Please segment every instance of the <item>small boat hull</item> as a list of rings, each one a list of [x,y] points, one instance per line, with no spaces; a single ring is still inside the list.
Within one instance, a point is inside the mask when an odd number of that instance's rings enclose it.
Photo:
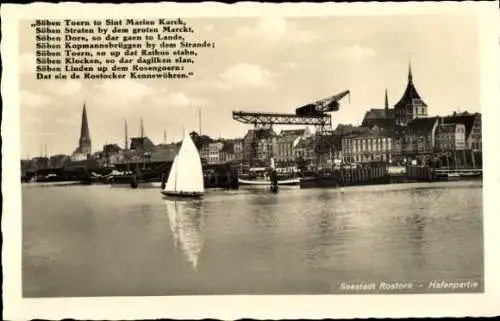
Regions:
[[[440,174],[436,175],[436,180],[441,181],[455,181],[460,180],[460,175],[455,173],[446,173],[444,174]]]
[[[204,193],[198,192],[192,192],[172,191],[161,191],[161,193],[165,196],[169,197],[182,198],[198,198],[198,199],[203,197]]]
[[[247,180],[239,178],[238,181],[240,186],[269,186],[271,185],[271,181],[267,180]],[[278,180],[278,186],[299,186],[300,184],[300,178],[295,178],[297,179]]]

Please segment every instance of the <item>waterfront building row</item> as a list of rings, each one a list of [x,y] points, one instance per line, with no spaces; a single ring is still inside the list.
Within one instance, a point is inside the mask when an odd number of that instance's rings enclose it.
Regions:
[[[374,126],[370,128],[339,125],[331,138],[335,141],[340,141],[340,144],[332,143],[329,158],[330,163],[338,159],[344,163],[387,162],[417,161],[424,164],[437,154],[458,151],[469,151],[477,153],[482,152],[481,123],[481,114],[456,113],[446,117],[429,117],[414,119],[397,137],[394,132]],[[299,162],[311,164],[317,159],[317,137],[307,129],[284,130],[277,134],[271,130],[257,132],[251,129],[243,139],[218,140],[205,143],[199,147],[203,163],[212,164],[220,164],[231,162],[250,164],[251,161],[265,163],[272,157],[278,166],[295,165]],[[172,161],[178,151],[179,143],[154,145],[148,138],[132,139],[131,149],[123,149],[115,144],[106,144],[101,151],[88,156],[103,166],[129,162],[151,161],[155,162]],[[23,171],[45,168],[58,168],[70,162],[81,161],[66,155],[54,155],[50,157],[37,157],[30,160],[23,160],[21,164]]]
[[[382,161],[387,162],[407,160],[414,160],[420,163],[424,163],[438,154],[460,151],[482,152],[481,127],[481,117],[480,113],[472,114],[454,114],[450,116],[418,118],[412,121],[405,129],[398,133],[391,132],[387,130],[374,127],[362,133],[347,136],[342,139],[342,149],[343,161],[347,163],[359,162]]]
[[[339,125],[332,135],[319,138],[310,132],[309,128],[283,130],[278,134],[272,129],[251,129],[242,139],[213,139],[193,133],[193,139],[199,150],[203,162],[209,164],[221,164],[229,162],[236,162],[252,165],[256,163],[267,164],[272,157],[278,166],[287,166],[299,162],[312,163],[322,157],[331,163],[338,161],[349,163],[381,161],[386,162],[416,161],[424,164],[438,153],[447,153],[451,151],[467,151],[482,152],[481,113],[456,113],[443,117],[428,117],[428,106],[417,91],[413,78],[411,67],[409,65],[408,80],[404,93],[396,104],[390,109],[386,90],[384,108],[371,108],[366,112],[361,126]],[[141,137],[128,138],[126,123],[125,124],[125,147],[121,148],[115,144],[106,144],[102,151],[92,154],[92,148],[85,104],[83,104],[79,144],[71,156],[57,155],[50,159],[41,157],[22,163],[23,168],[34,168],[55,167],[71,161],[76,162],[92,159],[105,166],[121,163],[146,161],[161,162],[173,161],[181,142],[156,145],[145,135],[141,119]],[[318,148],[318,146],[327,143],[326,148]]]

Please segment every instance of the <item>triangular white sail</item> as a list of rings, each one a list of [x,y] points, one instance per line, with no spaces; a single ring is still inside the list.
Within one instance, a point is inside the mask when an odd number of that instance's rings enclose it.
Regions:
[[[167,210],[167,214],[169,219],[169,226],[173,235],[176,247],[180,247],[179,248],[187,260],[194,269],[197,269],[198,262],[201,251],[203,247],[204,241],[202,234],[203,224],[203,220],[192,211],[188,211],[183,208],[183,204],[180,204],[176,201],[167,200],[165,202]]]
[[[172,166],[167,183],[164,189],[164,192],[181,195],[201,195],[204,191],[204,183],[201,159],[197,149],[189,134],[185,133],[182,144]]]
[[[164,191],[170,192],[174,192],[176,191],[177,163],[177,156],[175,156],[172,166],[170,170],[169,176],[167,182],[165,186]]]

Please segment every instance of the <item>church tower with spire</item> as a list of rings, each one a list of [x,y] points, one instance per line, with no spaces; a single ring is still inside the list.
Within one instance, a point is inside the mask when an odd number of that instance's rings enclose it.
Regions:
[[[422,99],[415,87],[413,80],[411,65],[411,61],[409,65],[408,79],[407,86],[403,95],[400,100],[396,103],[394,108],[395,112],[395,125],[405,127],[415,119],[417,118],[426,117],[428,114],[427,105]]]
[[[87,159],[91,156],[92,152],[92,148],[89,128],[86,107],[85,102],[83,105],[82,114],[81,125],[80,136],[78,146],[70,158],[74,161],[78,161]]]
[[[84,102],[82,113],[81,130],[78,149],[80,153],[85,154],[92,154],[91,141],[87,117],[86,106]]]

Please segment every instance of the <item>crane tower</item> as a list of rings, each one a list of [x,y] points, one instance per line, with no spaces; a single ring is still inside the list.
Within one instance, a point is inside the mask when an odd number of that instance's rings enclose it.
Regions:
[[[250,160],[250,166],[257,153],[257,141],[265,135],[266,130],[271,130],[274,125],[304,125],[315,126],[316,131],[315,152],[319,162],[327,147],[324,143],[323,137],[333,131],[331,123],[331,116],[328,112],[335,112],[339,110],[339,101],[346,96],[350,96],[350,91],[346,90],[342,92],[297,108],[293,114],[233,111],[233,119],[244,124],[253,124],[255,135],[252,140],[252,150]]]

